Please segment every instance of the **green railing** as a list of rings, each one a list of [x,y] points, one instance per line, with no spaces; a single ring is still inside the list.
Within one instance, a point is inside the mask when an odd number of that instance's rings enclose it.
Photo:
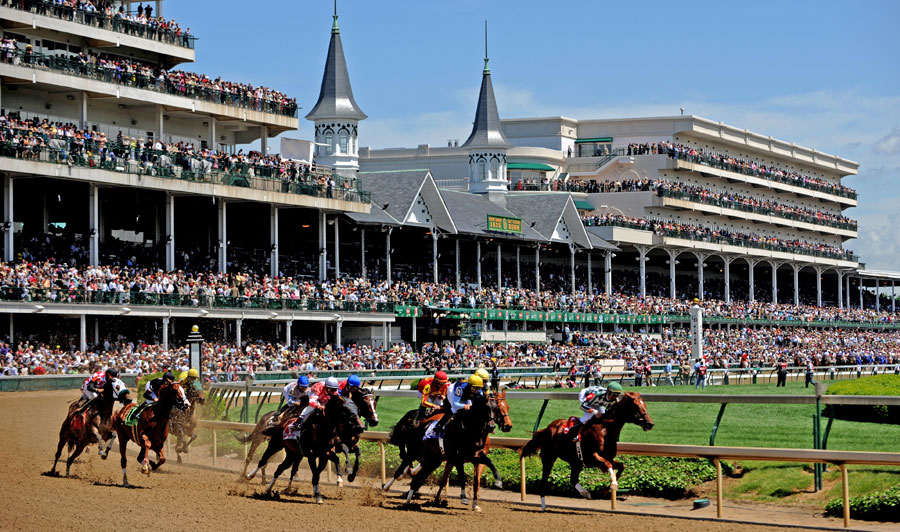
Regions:
[[[115,292],[80,289],[38,288],[7,287],[0,287],[0,301],[10,302],[41,303],[108,305],[151,306],[229,309],[342,312],[367,313],[394,313],[394,303],[338,301],[330,301],[305,298],[300,299],[184,294],[165,294],[142,292]]]
[[[728,163],[707,155],[692,155],[676,152],[670,156],[675,159],[741,174],[757,177],[790,185],[853,199],[857,199],[857,191],[841,185],[825,185],[806,181],[788,176],[780,176],[772,172],[764,172],[758,168],[754,169]]]
[[[183,32],[179,34],[169,29],[163,29],[147,24],[142,24],[122,19],[116,16],[109,16],[99,11],[92,12],[56,3],[50,0],[6,0],[0,5],[40,15],[111,31],[170,44],[194,50],[196,38]]]
[[[731,237],[708,235],[659,227],[654,229],[653,224],[657,223],[664,224],[669,222],[648,220],[646,224],[642,224],[625,221],[610,219],[595,222],[591,217],[583,220],[585,226],[610,226],[649,231],[653,231],[660,236],[727,245],[796,254],[854,262],[858,262],[858,258],[851,252],[838,253],[801,247],[784,246],[746,239],[742,239]]]
[[[739,202],[717,199],[693,193],[656,188],[656,193],[661,197],[669,197],[735,210],[757,214],[773,216],[789,220],[827,226],[836,228],[857,231],[857,225],[856,221],[844,222],[817,218],[813,215],[788,213],[768,208],[745,205]]]
[[[166,152],[123,146],[113,142],[107,144],[107,151],[101,154],[96,148],[96,142],[89,142],[87,146],[75,144],[70,140],[37,138],[41,139],[40,145],[27,145],[11,142],[0,142],[0,156],[126,173],[195,182],[231,186],[364,203],[370,203],[370,193],[351,188],[332,187],[314,182],[320,177],[331,175],[320,171],[303,170],[298,180],[285,176],[279,176],[281,169],[244,163],[233,164],[226,169],[202,168],[212,164],[204,159]],[[343,182],[341,176],[334,176],[338,181]],[[112,156],[118,152],[124,156]]]
[[[83,61],[76,55],[56,55],[15,49],[17,50],[2,50],[0,56],[7,63],[39,70],[50,71],[113,84],[127,86],[150,91],[274,114],[292,117],[296,117],[298,108],[296,103],[284,103],[242,95],[197,85],[173,81],[166,77],[160,78],[152,74],[123,71],[115,67]]]

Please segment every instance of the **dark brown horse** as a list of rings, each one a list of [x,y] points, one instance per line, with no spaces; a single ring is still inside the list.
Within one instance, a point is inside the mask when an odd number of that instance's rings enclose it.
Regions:
[[[581,428],[578,443],[563,430],[568,420],[560,419],[551,422],[546,428],[536,432],[531,440],[521,450],[521,456],[531,456],[539,450],[543,468],[540,490],[542,511],[546,509],[545,497],[547,492],[547,482],[556,459],[561,459],[569,463],[571,470],[571,481],[577,491],[584,497],[590,499],[590,493],[580,485],[579,479],[581,471],[586,467],[591,468],[595,467],[610,473],[611,489],[617,489],[617,476],[621,474],[624,468],[622,463],[616,461],[617,445],[624,424],[633,423],[647,431],[652,429],[654,424],[639,393],[635,392],[628,392],[600,418],[593,418]]]
[[[97,443],[100,457],[105,460],[116,436],[112,429],[112,412],[115,401],[119,400],[125,403],[130,402],[127,389],[121,380],[116,379],[111,389],[113,393],[107,397],[102,393],[89,403],[84,403],[83,400],[73,401],[59,431],[59,440],[53,466],[50,473],[55,474],[57,464],[63,448],[68,446],[69,456],[66,463],[66,476],[69,476],[72,463],[84,450],[90,444]],[[98,429],[100,440],[108,442],[105,447],[98,438],[98,434],[93,431],[94,426]]]
[[[178,463],[182,463],[182,454],[187,454],[191,443],[197,438],[196,430],[197,422],[195,410],[197,404],[204,404],[205,400],[200,390],[192,383],[183,385],[183,387],[190,406],[185,410],[176,409],[172,411],[170,422],[170,432],[176,436],[176,441],[175,450]]]
[[[139,445],[140,449],[137,459],[141,465],[143,473],[149,476],[151,471],[159,468],[166,460],[163,447],[168,435],[169,421],[173,406],[183,411],[191,406],[184,391],[178,383],[164,383],[157,394],[159,398],[155,404],[140,412],[137,424],[133,426],[126,425],[126,417],[132,409],[137,408],[137,404],[129,404],[117,412],[113,419],[113,425],[118,435],[124,486],[129,487],[126,470],[127,463],[126,448],[129,440]],[[157,458],[156,462],[148,460],[150,450],[155,451]]]

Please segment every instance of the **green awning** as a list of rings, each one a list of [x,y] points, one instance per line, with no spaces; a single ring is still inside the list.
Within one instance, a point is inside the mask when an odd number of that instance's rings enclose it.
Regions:
[[[595,138],[577,139],[574,143],[592,143],[596,142],[607,143],[611,143],[614,139],[611,137],[607,137],[603,138]]]
[[[574,204],[577,210],[589,210],[593,211],[597,208],[587,201],[583,200],[574,200]]]
[[[551,172],[556,170],[550,165],[538,163],[516,162],[507,162],[507,169],[512,170],[530,170],[551,171]]]

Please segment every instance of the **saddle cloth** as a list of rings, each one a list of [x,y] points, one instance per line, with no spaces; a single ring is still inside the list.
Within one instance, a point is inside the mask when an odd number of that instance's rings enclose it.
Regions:
[[[576,424],[580,418],[574,416],[570,416],[562,428],[562,434],[568,434],[573,428]],[[575,438],[576,441],[580,441],[580,426],[576,429],[578,433]]]
[[[139,421],[141,413],[150,405],[143,403],[133,408],[127,413],[124,421],[126,426],[132,427],[137,425]]]
[[[282,438],[283,440],[296,439],[300,436],[300,432],[299,428],[295,430],[293,427],[296,421],[300,417],[293,417],[288,419],[283,430]]]

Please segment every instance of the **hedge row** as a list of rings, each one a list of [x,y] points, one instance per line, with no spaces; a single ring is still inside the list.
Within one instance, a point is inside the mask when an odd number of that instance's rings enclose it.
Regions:
[[[883,374],[875,376],[839,382],[830,385],[826,393],[830,395],[865,395],[888,396],[900,396],[900,375]],[[833,408],[835,418],[853,421],[860,421],[881,423],[900,424],[900,407],[880,405],[871,406],[827,405],[824,413],[830,416]]]
[[[900,521],[900,483],[886,490],[867,495],[850,498],[850,514],[853,519],[883,521]],[[838,517],[843,515],[843,498],[837,498],[827,503],[825,514]]]

